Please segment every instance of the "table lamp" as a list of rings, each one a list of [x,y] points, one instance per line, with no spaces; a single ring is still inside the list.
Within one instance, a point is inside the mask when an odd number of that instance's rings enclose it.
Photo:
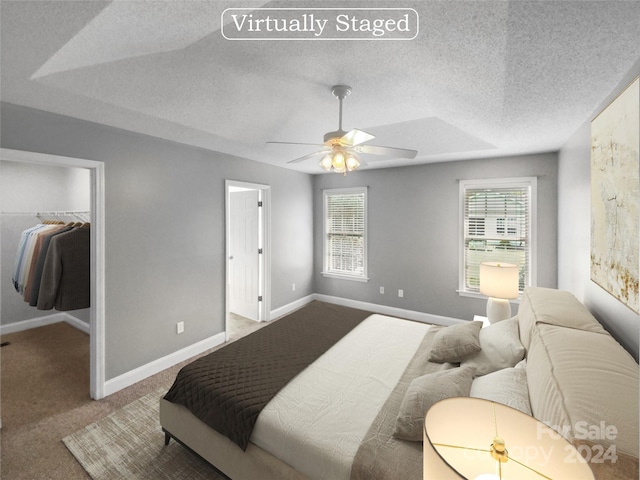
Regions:
[[[423,480],[443,480],[463,478],[469,480],[537,480],[550,479],[593,480],[594,476],[588,464],[567,440],[533,417],[513,408],[484,399],[465,397],[457,397],[438,401],[428,411],[425,418],[423,436]]]
[[[489,297],[487,304],[487,313],[488,321],[492,323],[510,318],[511,316],[511,309],[509,299],[514,299],[518,297],[519,293],[519,275],[518,266],[513,264],[498,262],[482,262],[480,265],[480,292]]]

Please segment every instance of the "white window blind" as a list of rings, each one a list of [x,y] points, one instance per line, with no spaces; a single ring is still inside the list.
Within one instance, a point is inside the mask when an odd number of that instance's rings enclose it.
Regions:
[[[345,277],[355,277],[359,279],[366,279],[366,188],[356,189],[337,189],[324,191],[325,228],[325,249],[324,274]]]
[[[479,264],[484,261],[511,263],[519,266],[519,291],[532,284],[533,274],[532,270],[533,242],[533,232],[532,211],[535,204],[535,177],[525,179],[503,179],[482,181],[461,181],[462,217],[461,280],[460,291],[479,294]]]

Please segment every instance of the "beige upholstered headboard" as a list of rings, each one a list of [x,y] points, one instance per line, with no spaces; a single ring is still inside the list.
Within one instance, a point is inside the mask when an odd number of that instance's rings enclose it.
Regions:
[[[607,332],[581,303],[569,292],[537,287],[526,289],[517,314],[522,342],[525,347],[527,361],[526,368],[529,393],[533,415],[571,441],[584,439],[607,448],[614,444],[617,452],[638,456],[638,417],[639,367],[631,355]]]

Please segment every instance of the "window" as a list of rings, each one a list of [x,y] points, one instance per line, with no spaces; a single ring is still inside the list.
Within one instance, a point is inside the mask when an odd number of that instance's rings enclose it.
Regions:
[[[366,188],[324,190],[324,275],[363,281],[367,281],[366,236],[366,220],[367,192]]]
[[[535,233],[536,177],[480,180],[460,180],[461,214],[460,281],[459,290],[460,294],[479,294],[479,266],[481,262],[488,261],[511,263],[519,265],[519,288],[521,292],[526,286],[535,285]]]

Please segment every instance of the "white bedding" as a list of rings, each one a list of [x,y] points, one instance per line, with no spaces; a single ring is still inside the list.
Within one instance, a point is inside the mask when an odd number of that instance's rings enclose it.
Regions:
[[[353,459],[363,438],[376,415],[399,380],[430,326],[425,324],[375,314],[366,319],[294,379],[273,398],[262,411],[252,433],[251,442],[312,478],[349,479]]]

